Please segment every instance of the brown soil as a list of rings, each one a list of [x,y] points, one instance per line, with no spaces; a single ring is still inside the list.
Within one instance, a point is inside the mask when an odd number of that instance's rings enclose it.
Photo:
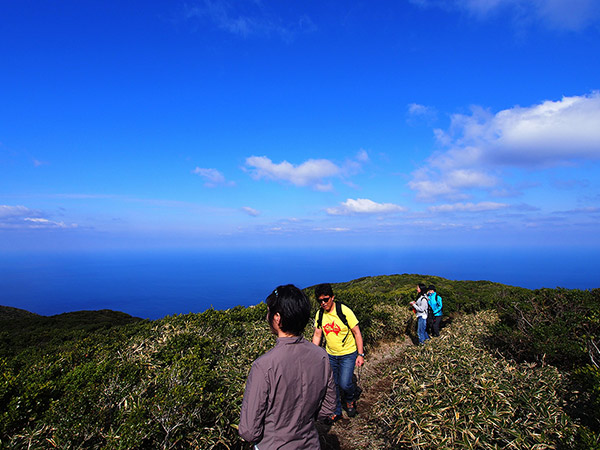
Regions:
[[[378,399],[390,392],[392,385],[390,369],[398,365],[402,358],[402,353],[407,346],[413,345],[412,341],[406,336],[401,339],[382,343],[377,347],[371,350],[366,356],[364,366],[355,371],[358,378],[359,384],[363,391],[357,405],[358,416],[349,419],[344,411],[342,419],[331,426],[319,423],[317,425],[323,450],[378,450],[386,447],[386,443],[379,441],[376,434],[373,430],[374,426],[371,421],[373,408]]]

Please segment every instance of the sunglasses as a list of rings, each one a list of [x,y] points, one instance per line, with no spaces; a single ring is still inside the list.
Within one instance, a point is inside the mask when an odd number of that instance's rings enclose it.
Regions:
[[[319,303],[326,303],[332,298],[330,297],[324,297],[326,298],[318,299]]]

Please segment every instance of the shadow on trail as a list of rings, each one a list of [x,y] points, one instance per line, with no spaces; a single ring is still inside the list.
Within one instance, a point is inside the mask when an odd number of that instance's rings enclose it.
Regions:
[[[341,450],[341,447],[339,439],[336,434],[330,434],[331,429],[332,427],[321,423],[317,423],[317,429],[319,434],[319,438],[321,445],[321,450]]]

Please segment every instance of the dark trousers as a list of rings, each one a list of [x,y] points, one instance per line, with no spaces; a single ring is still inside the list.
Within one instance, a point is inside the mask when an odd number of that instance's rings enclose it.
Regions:
[[[435,316],[433,321],[433,325],[432,336],[435,337],[439,337],[440,326],[441,324],[442,316]]]

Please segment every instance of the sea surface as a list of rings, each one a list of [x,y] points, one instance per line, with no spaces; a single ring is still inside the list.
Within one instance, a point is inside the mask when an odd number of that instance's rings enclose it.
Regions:
[[[600,277],[597,263],[600,252],[596,249],[538,249],[423,249],[343,249],[279,250],[142,251],[0,254],[0,305],[11,306],[44,315],[52,315],[71,311],[109,309],[120,311],[142,318],[156,319],[169,315],[203,311],[209,308],[225,309],[238,305],[248,306],[259,303],[278,285],[292,283],[302,288],[323,282],[342,282],[365,276],[386,275],[407,273],[438,276],[454,280],[485,280],[533,289],[562,287],[572,289],[590,289],[600,287]]]

